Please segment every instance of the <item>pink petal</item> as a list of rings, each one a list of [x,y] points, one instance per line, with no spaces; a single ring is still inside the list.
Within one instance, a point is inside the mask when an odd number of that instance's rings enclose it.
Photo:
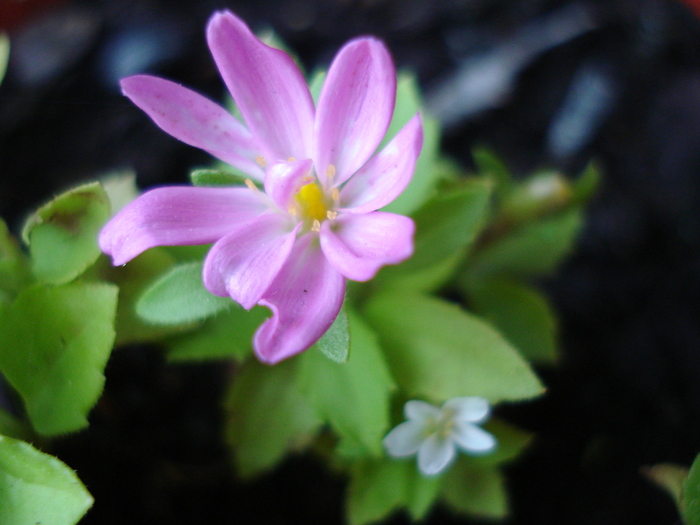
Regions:
[[[204,286],[212,293],[222,296],[229,296],[246,309],[250,309],[256,304],[275,278],[291,252],[299,225],[295,228],[288,215],[274,213],[262,215],[237,227],[216,243],[209,252],[206,258],[203,271]]]
[[[258,303],[271,309],[273,315],[261,325],[254,338],[254,346],[258,357],[262,362],[273,364],[306,350],[318,340],[328,329],[336,318],[344,300],[345,280],[326,260],[320,248],[315,234],[308,234],[298,239],[291,254],[275,280]]]
[[[267,209],[267,197],[261,192],[254,192],[246,188],[165,187],[148,191],[122,209],[101,231],[99,241],[101,251],[113,257],[114,265],[122,265],[149,248],[156,246],[207,244],[218,240],[231,230],[233,225],[250,220]]]
[[[422,147],[423,137],[421,120],[417,113],[379,153],[372,158],[354,175],[348,181],[340,192],[341,211],[346,211],[350,213],[367,213],[378,209],[392,202],[408,185],[413,175],[416,163]]]
[[[332,63],[320,95],[317,111],[317,119],[315,132],[317,149],[315,158],[317,173],[323,177],[331,163],[335,166],[335,184],[341,184],[360,168],[373,154],[385,135],[393,115],[396,92],[396,76],[394,66],[388,51],[382,42],[372,38],[362,38],[351,41],[342,48]]]
[[[290,158],[302,159],[311,157],[311,142],[313,138],[314,106],[312,98],[303,76],[291,58],[286,53],[268,46],[259,41],[244,22],[228,11],[216,13],[211,19],[207,29],[207,37],[209,46],[220,73],[251,131],[264,151],[265,160],[270,164]]]
[[[137,106],[141,109],[162,129],[174,137],[190,145],[204,150],[258,180],[262,180],[264,172],[254,159],[262,153],[246,127],[224,109],[206,98],[177,84],[164,79],[146,75],[136,75],[121,80],[122,92]]]
[[[308,159],[289,162],[282,162],[275,164],[269,168],[266,174],[264,183],[266,193],[280,209],[286,212],[291,204],[292,198],[305,183],[307,176],[310,182],[316,179],[309,174],[312,166],[312,161]]]
[[[366,281],[372,278],[381,267],[388,264],[396,264],[410,257],[413,252],[414,223],[410,218],[386,212],[373,212],[368,214],[358,215],[344,214],[334,221],[324,221],[320,233],[321,246],[330,263],[347,278],[358,281]]]

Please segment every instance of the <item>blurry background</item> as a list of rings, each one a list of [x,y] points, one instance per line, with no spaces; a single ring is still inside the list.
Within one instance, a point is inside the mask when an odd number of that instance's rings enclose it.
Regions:
[[[4,0],[0,3],[0,24],[10,33],[12,50],[8,74],[0,89],[0,213],[17,232],[25,213],[68,186],[117,168],[134,168],[141,188],[166,182],[184,182],[191,167],[209,162],[206,155],[167,136],[118,93],[117,79],[140,71],[168,77],[221,101],[224,89],[205,45],[204,26],[213,10],[230,7],[256,30],[273,28],[310,69],[326,64],[346,39],[369,32],[386,40],[399,68],[414,70],[425,90],[429,110],[444,123],[444,150],[468,168],[472,146],[483,143],[499,153],[518,176],[545,165],[575,176],[592,157],[598,159],[604,178],[576,252],[556,279],[543,283],[561,313],[562,358],[560,368],[539,370],[549,388],[546,397],[533,403],[499,408],[502,415],[539,435],[525,459],[508,469],[515,525],[670,524],[679,522],[671,500],[640,475],[640,467],[661,462],[689,464],[700,449],[700,22],[700,2],[693,0],[442,0],[252,0],[248,1]],[[220,365],[167,366],[158,350],[133,347],[117,350],[108,365],[106,392],[92,416],[90,430],[57,442],[52,451],[76,470],[97,501],[82,524],[340,523],[343,485],[310,457],[294,458],[270,476],[246,485],[234,481],[220,437],[219,404],[226,370]],[[438,509],[428,523],[469,523]]]

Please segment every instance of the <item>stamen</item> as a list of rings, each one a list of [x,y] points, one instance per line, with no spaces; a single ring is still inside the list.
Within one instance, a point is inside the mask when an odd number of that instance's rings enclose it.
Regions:
[[[314,219],[312,226],[311,231],[318,232],[320,232],[321,225],[318,219]]]
[[[286,160],[289,162],[294,162],[297,160],[293,157],[290,157]]]
[[[337,212],[335,211],[327,211],[326,215],[329,220],[335,220],[337,216]]]
[[[337,202],[339,199],[339,191],[337,188],[333,188],[331,191],[331,196],[332,200]]]
[[[259,191],[259,190],[252,180],[247,178],[244,182],[245,182],[246,186],[253,191]]]
[[[260,156],[256,156],[255,159],[256,163],[260,165],[263,168],[265,168],[267,164],[267,163],[264,157]]]
[[[291,216],[296,217],[297,213],[298,213],[296,207],[292,206],[291,206],[288,208],[288,212]]]
[[[336,174],[336,169],[334,165],[330,163],[326,170],[326,174],[328,178],[328,179],[332,181]]]

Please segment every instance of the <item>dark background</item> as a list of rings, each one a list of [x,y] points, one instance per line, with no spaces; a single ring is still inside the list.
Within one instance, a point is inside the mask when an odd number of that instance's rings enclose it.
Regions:
[[[0,22],[12,35],[12,55],[8,74],[0,90],[0,212],[16,233],[26,213],[63,188],[116,168],[133,167],[142,186],[185,180],[190,167],[208,162],[206,155],[167,136],[117,92],[117,78],[143,70],[167,77],[220,100],[224,89],[205,45],[204,26],[212,11],[228,6],[257,29],[272,26],[309,67],[326,64],[346,39],[361,34],[376,34],[388,42],[398,67],[415,70],[433,109],[445,121],[444,150],[469,168],[471,146],[483,143],[500,153],[518,176],[544,165],[575,175],[593,157],[605,173],[601,190],[592,205],[576,252],[556,278],[543,283],[561,314],[562,359],[559,368],[539,370],[549,390],[540,401],[499,408],[503,416],[537,433],[537,441],[525,457],[507,470],[512,497],[512,525],[619,525],[680,523],[671,500],[643,477],[639,468],[665,461],[689,465],[700,448],[700,23],[688,6],[673,0],[548,1],[544,0],[397,0],[139,1],[5,1],[0,4]],[[224,364],[168,366],[157,348],[130,347],[116,350],[108,366],[106,392],[93,413],[89,430],[54,443],[53,452],[75,469],[97,500],[84,524],[332,523],[341,521],[343,481],[330,475],[311,457],[291,458],[280,470],[254,483],[235,482],[220,437],[220,400],[227,372]],[[428,523],[471,523],[439,508],[428,517]],[[461,94],[448,89],[461,78]]]

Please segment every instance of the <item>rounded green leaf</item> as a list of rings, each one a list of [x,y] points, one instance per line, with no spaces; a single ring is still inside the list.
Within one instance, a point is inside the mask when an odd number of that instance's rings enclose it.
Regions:
[[[72,470],[56,458],[38,451],[27,443],[0,435],[0,523],[11,525],[75,525],[93,504],[93,499]]]
[[[508,497],[503,477],[499,471],[493,467],[484,466],[471,462],[469,458],[459,458],[455,464],[446,473],[441,493],[442,499],[455,510],[464,514],[493,519],[505,518],[508,513]]]
[[[99,232],[111,215],[109,198],[100,184],[95,182],[72,189],[64,193],[42,207],[30,217],[23,228],[22,237],[29,247],[32,269],[37,280],[48,283],[57,284],[69,282],[85,271],[101,255],[97,240]]]
[[[53,435],[76,431],[88,425],[87,415],[98,399],[104,384],[103,372],[115,338],[114,323],[118,290],[116,286],[102,283],[72,283],[60,286],[35,285],[23,290],[0,318],[0,370],[22,397],[31,423],[37,432],[44,435]]]
[[[148,288],[139,299],[136,305],[136,312],[144,321],[157,325],[170,325],[185,324],[202,320],[230,307],[233,301],[229,298],[213,295],[205,288],[202,279],[202,262],[191,262],[175,266]]]
[[[527,399],[541,394],[544,390],[538,378],[514,348],[495,330],[485,322],[452,304],[440,299],[416,294],[395,292],[374,297],[365,308],[366,319],[378,334],[394,379],[408,397],[423,397],[436,402],[442,402],[454,397],[467,396],[485,397],[492,402]]]
[[[350,335],[347,315],[345,306],[343,306],[335,320],[331,326],[315,345],[327,358],[337,363],[345,363],[348,359],[350,348]]]

